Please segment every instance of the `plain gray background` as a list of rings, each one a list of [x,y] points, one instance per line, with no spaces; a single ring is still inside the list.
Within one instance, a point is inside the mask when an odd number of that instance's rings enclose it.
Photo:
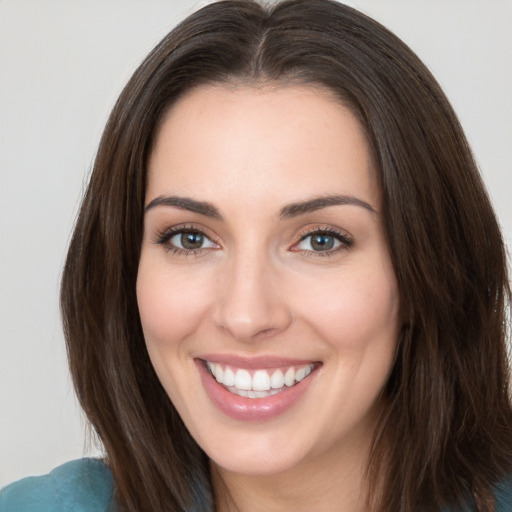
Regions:
[[[204,2],[185,0],[0,0],[0,486],[25,475],[44,473],[66,460],[100,452],[86,441],[85,423],[76,402],[68,374],[58,308],[58,291],[61,269],[74,218],[104,123],[119,92],[139,62],[170,28]],[[347,2],[380,21],[405,40],[434,72],[458,113],[473,148],[503,226],[508,245],[512,248],[512,129],[512,0],[354,0]]]

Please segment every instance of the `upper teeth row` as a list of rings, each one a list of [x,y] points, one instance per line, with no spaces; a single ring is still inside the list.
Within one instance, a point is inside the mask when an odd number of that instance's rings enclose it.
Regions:
[[[273,370],[271,374],[265,369],[257,369],[252,376],[248,370],[232,368],[228,366],[222,367],[221,364],[207,361],[207,366],[217,381],[221,384],[227,387],[234,387],[241,390],[267,391],[271,389],[279,389],[285,386],[292,386],[302,380],[309,375],[314,367],[314,363],[298,367],[290,367],[284,371],[280,369]]]

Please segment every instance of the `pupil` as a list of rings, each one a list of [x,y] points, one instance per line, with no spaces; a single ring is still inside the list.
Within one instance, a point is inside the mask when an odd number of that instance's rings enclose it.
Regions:
[[[192,250],[193,249],[197,249],[201,247],[203,242],[203,236],[199,233],[181,233],[181,243],[183,248]]]
[[[334,242],[334,237],[327,235],[314,235],[312,237],[311,244],[313,249],[321,251],[329,250],[333,248]]]

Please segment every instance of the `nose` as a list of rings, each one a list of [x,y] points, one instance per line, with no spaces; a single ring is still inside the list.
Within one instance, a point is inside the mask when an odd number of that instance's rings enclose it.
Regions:
[[[249,342],[274,335],[285,330],[290,325],[292,318],[285,291],[280,285],[281,281],[279,274],[266,259],[253,256],[248,258],[241,257],[227,264],[220,280],[216,304],[214,305],[213,320],[216,326],[238,341]]]

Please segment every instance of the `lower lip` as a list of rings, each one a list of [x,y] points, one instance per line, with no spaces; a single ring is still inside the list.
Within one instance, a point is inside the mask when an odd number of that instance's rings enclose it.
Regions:
[[[314,376],[314,371],[306,378],[293,386],[278,393],[264,398],[257,398],[253,399],[240,396],[230,392],[217,382],[206,367],[202,360],[196,360],[204,387],[211,401],[226,415],[234,419],[242,421],[258,421],[267,420],[278,416],[292,407],[306,392]]]

